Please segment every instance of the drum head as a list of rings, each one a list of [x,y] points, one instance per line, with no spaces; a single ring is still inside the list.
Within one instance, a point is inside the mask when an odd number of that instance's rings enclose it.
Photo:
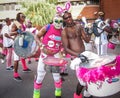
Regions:
[[[48,57],[43,60],[43,61],[46,65],[57,66],[62,66],[68,63],[67,62],[65,59],[52,57]]]
[[[20,35],[17,36],[14,42],[14,50],[17,55],[21,57],[27,58],[27,57],[31,56],[31,55],[34,51],[36,47],[36,43],[34,39],[34,35],[32,33],[28,32],[22,32],[23,37],[24,35],[24,40],[26,43],[25,42],[26,46],[24,47],[23,47],[19,45],[19,41]]]
[[[101,56],[98,58],[89,60],[89,63],[82,63],[81,65],[86,68],[96,68],[104,65],[109,66],[109,63],[113,62],[116,58],[116,55],[110,54],[108,55]],[[110,64],[110,66],[111,66],[111,65]]]

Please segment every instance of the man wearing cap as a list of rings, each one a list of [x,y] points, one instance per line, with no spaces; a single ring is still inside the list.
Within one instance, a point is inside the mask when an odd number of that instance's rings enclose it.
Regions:
[[[95,39],[95,43],[97,51],[97,54],[100,55],[106,55],[107,53],[107,46],[108,42],[107,37],[107,33],[105,29],[106,27],[106,25],[104,21],[104,12],[101,12],[101,11],[97,13],[98,17],[95,21],[97,28],[97,32],[94,32],[98,34],[94,36],[96,36]]]

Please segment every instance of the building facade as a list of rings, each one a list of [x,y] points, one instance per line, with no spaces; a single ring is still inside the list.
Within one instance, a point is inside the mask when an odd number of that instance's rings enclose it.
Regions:
[[[5,18],[9,17],[11,19],[15,19],[16,18],[16,14],[20,11],[21,7],[21,6],[22,5],[18,4],[18,0],[2,0],[4,1],[1,0],[0,3],[0,22],[2,22]]]
[[[101,9],[104,13],[105,11],[105,18],[116,19],[120,18],[120,11],[119,13],[120,7],[120,0],[101,0],[100,5],[100,11]]]

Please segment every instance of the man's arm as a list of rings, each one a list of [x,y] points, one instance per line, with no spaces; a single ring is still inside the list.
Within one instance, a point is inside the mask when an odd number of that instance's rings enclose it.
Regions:
[[[11,30],[10,36],[16,36],[18,34],[17,31],[18,28],[17,27],[15,24],[13,24]]]
[[[46,32],[46,27],[44,27],[46,26],[42,27],[40,31],[37,31],[39,32],[35,35],[35,39],[38,45],[41,46],[41,39],[44,35]]]
[[[89,42],[91,39],[91,35],[90,34],[86,34],[88,33],[86,32],[82,29],[81,28],[82,38],[86,43],[90,43]]]

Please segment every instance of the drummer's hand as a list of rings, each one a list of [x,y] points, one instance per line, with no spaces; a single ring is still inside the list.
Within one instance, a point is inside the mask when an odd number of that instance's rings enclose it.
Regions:
[[[82,63],[88,63],[89,61],[87,57],[81,54],[78,55],[78,56],[80,59]]]

